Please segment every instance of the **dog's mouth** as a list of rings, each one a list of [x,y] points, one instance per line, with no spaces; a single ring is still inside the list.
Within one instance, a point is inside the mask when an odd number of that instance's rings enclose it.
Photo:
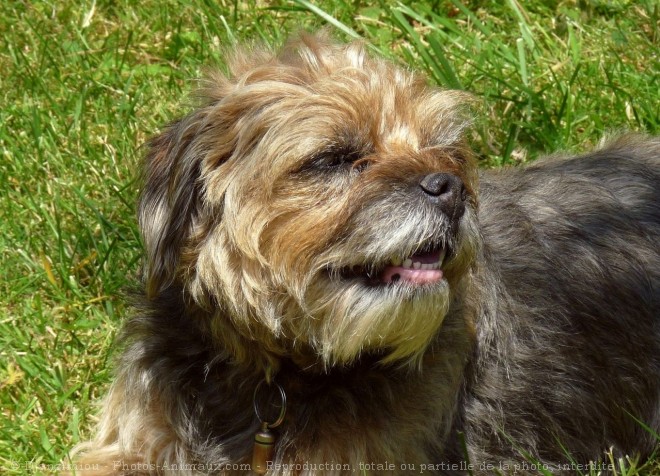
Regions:
[[[395,256],[380,264],[359,265],[343,268],[339,273],[342,279],[351,280],[360,279],[372,286],[405,284],[413,286],[427,285],[441,282],[444,278],[443,267],[451,256],[451,249],[445,245],[428,245],[408,256]]]

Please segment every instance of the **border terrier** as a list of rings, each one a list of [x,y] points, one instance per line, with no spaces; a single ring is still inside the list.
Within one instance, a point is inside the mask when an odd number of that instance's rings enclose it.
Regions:
[[[198,90],[199,106],[149,142],[138,219],[145,247],[144,292],[122,334],[115,378],[103,407],[95,439],[79,448],[81,474],[247,474],[292,475],[454,473],[533,472],[535,467],[573,474],[577,464],[594,464],[611,454],[648,456],[656,447],[660,421],[660,139],[627,135],[583,156],[545,158],[525,167],[479,171],[465,137],[469,123],[468,94],[429,87],[424,77],[367,54],[362,43],[337,44],[324,35],[300,35],[275,54],[266,49],[246,48],[232,54],[227,73],[210,72]]]

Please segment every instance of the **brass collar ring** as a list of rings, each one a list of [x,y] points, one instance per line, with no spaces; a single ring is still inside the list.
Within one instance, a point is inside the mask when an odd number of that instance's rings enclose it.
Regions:
[[[279,414],[275,420],[271,422],[269,422],[262,417],[263,413],[260,413],[258,400],[259,392],[266,381],[265,379],[259,382],[254,391],[253,401],[254,411],[257,418],[262,424],[271,429],[278,427],[284,420],[286,412],[286,395],[284,389],[276,381],[266,385],[269,387],[275,386],[279,392],[280,396],[280,409]]]

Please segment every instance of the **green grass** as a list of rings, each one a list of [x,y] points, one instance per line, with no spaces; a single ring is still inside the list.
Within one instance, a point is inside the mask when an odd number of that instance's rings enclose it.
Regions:
[[[45,474],[77,442],[90,435],[95,402],[108,386],[111,342],[127,311],[121,292],[135,280],[141,252],[135,221],[136,178],[141,144],[162,125],[186,109],[185,97],[204,66],[221,64],[220,48],[248,38],[279,44],[288,33],[302,27],[313,29],[329,23],[340,38],[359,36],[367,40],[376,52],[425,71],[436,84],[473,91],[479,103],[472,142],[485,167],[525,161],[558,149],[583,150],[593,146],[604,134],[621,129],[659,133],[660,99],[659,9],[656,2],[612,0],[586,2],[547,0],[531,2],[439,1],[400,4],[341,0],[284,2],[100,1],[3,2],[0,6],[0,151],[0,256],[0,474]],[[660,474],[660,458],[641,467],[636,461],[616,462],[618,475]]]

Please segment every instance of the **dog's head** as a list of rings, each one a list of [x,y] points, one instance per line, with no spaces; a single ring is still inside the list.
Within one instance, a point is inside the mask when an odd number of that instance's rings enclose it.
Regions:
[[[332,365],[349,363],[364,353],[377,353],[384,361],[413,360],[422,353],[442,323],[456,287],[469,268],[475,248],[475,169],[463,139],[465,94],[429,88],[423,78],[381,60],[370,58],[361,44],[338,45],[321,36],[302,36],[275,55],[264,50],[240,51],[229,63],[229,74],[210,74],[200,92],[203,105],[152,140],[146,163],[146,181],[140,204],[140,225],[147,251],[146,286],[151,299],[172,287],[191,296],[196,305],[213,313],[219,329],[229,329],[271,353]],[[223,340],[220,330],[214,338]]]

